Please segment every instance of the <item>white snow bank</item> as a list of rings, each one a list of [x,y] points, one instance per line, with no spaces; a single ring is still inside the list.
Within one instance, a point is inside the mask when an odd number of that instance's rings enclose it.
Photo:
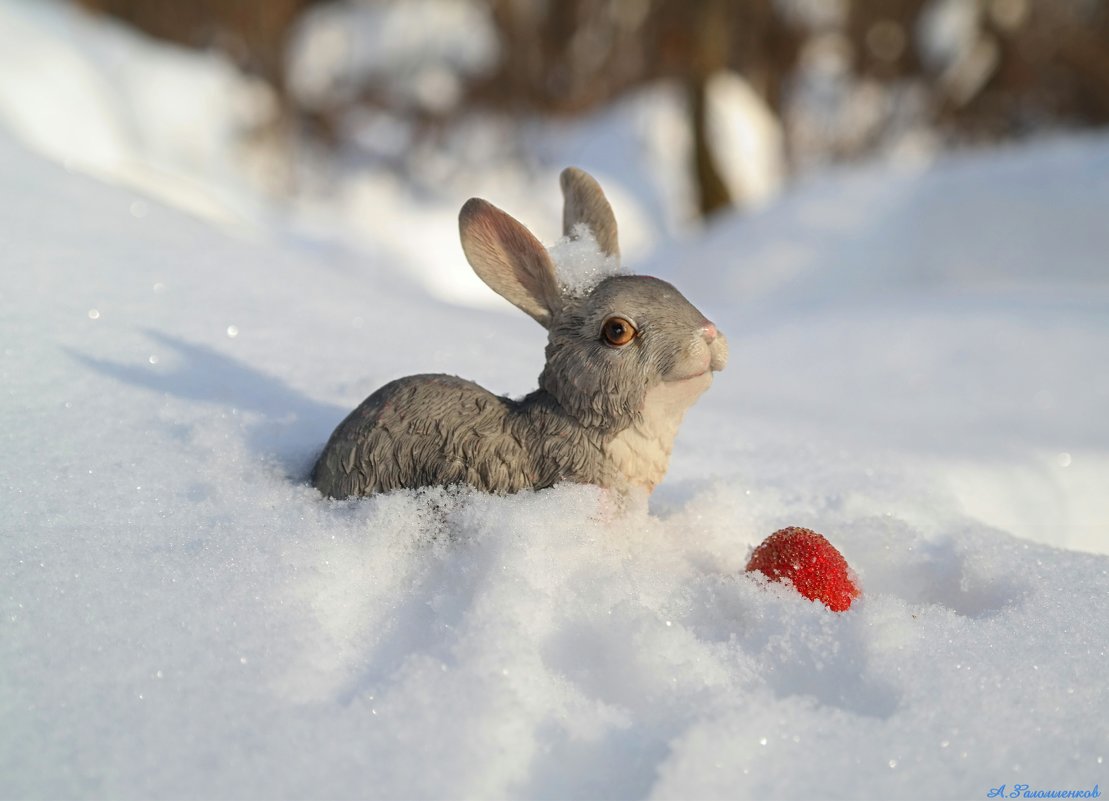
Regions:
[[[977,236],[983,202],[1010,203],[1015,185],[1043,193],[1042,218],[1013,232],[1031,243],[1088,199],[1082,176],[1106,162],[1105,139],[1013,154],[1001,162],[971,161],[928,176],[891,179],[887,193],[873,194],[874,177],[843,175],[672,259],[700,269],[670,276],[729,332],[734,360],[684,422],[669,476],[646,508],[617,513],[596,489],[571,487],[507,498],[435,491],[329,503],[302,482],[315,453],[340,418],[375,387],[406,372],[451,371],[515,395],[532,388],[541,366],[542,331],[522,315],[503,317],[434,302],[382,263],[363,263],[322,244],[237,242],[152,200],[65,173],[0,138],[5,261],[0,308],[0,788],[11,797],[978,797],[1000,784],[1083,789],[1105,781],[1109,557],[1035,543],[968,517],[932,467],[970,457],[998,500],[989,509],[1017,509],[1062,472],[1105,457],[1108,315],[1093,278],[1078,286],[1040,275],[1032,292],[854,293],[851,282],[823,297],[739,294],[732,281],[799,235],[775,216],[838,198],[834,237],[865,250],[890,196],[917,197],[917,212],[944,213],[949,255]],[[860,577],[864,598],[842,615],[740,574],[749,548],[786,523],[816,527],[840,547]],[[1104,232],[1074,223],[1075,236],[1047,267],[1087,257]],[[964,175],[981,189],[966,202],[926,187]],[[1006,480],[1035,449],[1052,458],[1020,483]],[[1068,545],[1072,520],[1046,519],[1041,539]],[[840,261],[817,248],[803,263],[818,277]],[[1094,482],[1070,494],[1093,510]],[[1043,164],[1061,173],[1045,194]],[[1091,521],[1104,548],[1105,517]],[[467,270],[459,249],[450,269]]]
[[[276,116],[276,98],[265,83],[242,76],[228,59],[215,53],[200,53],[149,39],[124,26],[51,0],[4,0],[0,5],[0,122],[33,150],[72,169],[132,187],[199,216],[234,224],[259,219],[267,208],[257,188],[273,168],[271,153],[247,141]]]
[[[303,107],[323,109],[331,108],[367,92],[384,90],[394,102],[442,113],[452,110],[462,98],[461,79],[487,73],[499,61],[499,42],[489,8],[471,0],[393,0],[389,2],[334,3],[310,8],[299,20],[290,37],[287,69],[291,91]]]

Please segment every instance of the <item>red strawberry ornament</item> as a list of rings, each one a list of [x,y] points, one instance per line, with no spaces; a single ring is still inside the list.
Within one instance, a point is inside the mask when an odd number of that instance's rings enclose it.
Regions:
[[[840,612],[847,610],[860,592],[853,580],[852,574],[844,557],[823,535],[809,529],[798,527],[788,527],[772,533],[754,550],[746,568],[746,572],[759,571],[773,581],[791,580],[798,592],[808,599],[821,601],[833,611]]]

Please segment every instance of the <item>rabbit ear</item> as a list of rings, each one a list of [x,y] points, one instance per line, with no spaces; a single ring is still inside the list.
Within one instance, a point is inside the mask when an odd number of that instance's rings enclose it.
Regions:
[[[561,172],[560,181],[564,199],[563,236],[571,236],[573,227],[579,223],[583,223],[589,228],[603,253],[619,259],[618,233],[616,220],[610,205],[597,181],[585,171],[570,166]]]
[[[490,288],[532,317],[544,327],[549,327],[552,316],[561,308],[562,300],[556,281],[554,267],[546,249],[523,225],[506,213],[484,200],[472,197],[461,209],[459,220],[462,247],[468,261],[475,272]]]

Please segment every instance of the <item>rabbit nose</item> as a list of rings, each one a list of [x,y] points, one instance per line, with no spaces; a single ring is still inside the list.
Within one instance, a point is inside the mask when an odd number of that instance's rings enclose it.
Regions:
[[[711,344],[718,338],[718,331],[714,323],[708,322],[701,329],[702,335],[707,344]]]
[[[728,362],[728,345],[727,338],[722,334],[717,331],[717,336],[711,343],[709,347],[710,357],[710,369],[714,371],[722,371]]]

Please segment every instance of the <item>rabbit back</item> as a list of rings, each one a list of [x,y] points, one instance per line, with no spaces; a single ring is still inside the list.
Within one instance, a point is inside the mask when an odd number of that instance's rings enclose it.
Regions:
[[[513,493],[536,485],[537,475],[520,429],[518,402],[495,395],[474,383],[451,375],[415,375],[392,381],[371,395],[337,427],[315,464],[311,482],[326,496],[340,498],[425,486],[468,484],[486,492]]]

